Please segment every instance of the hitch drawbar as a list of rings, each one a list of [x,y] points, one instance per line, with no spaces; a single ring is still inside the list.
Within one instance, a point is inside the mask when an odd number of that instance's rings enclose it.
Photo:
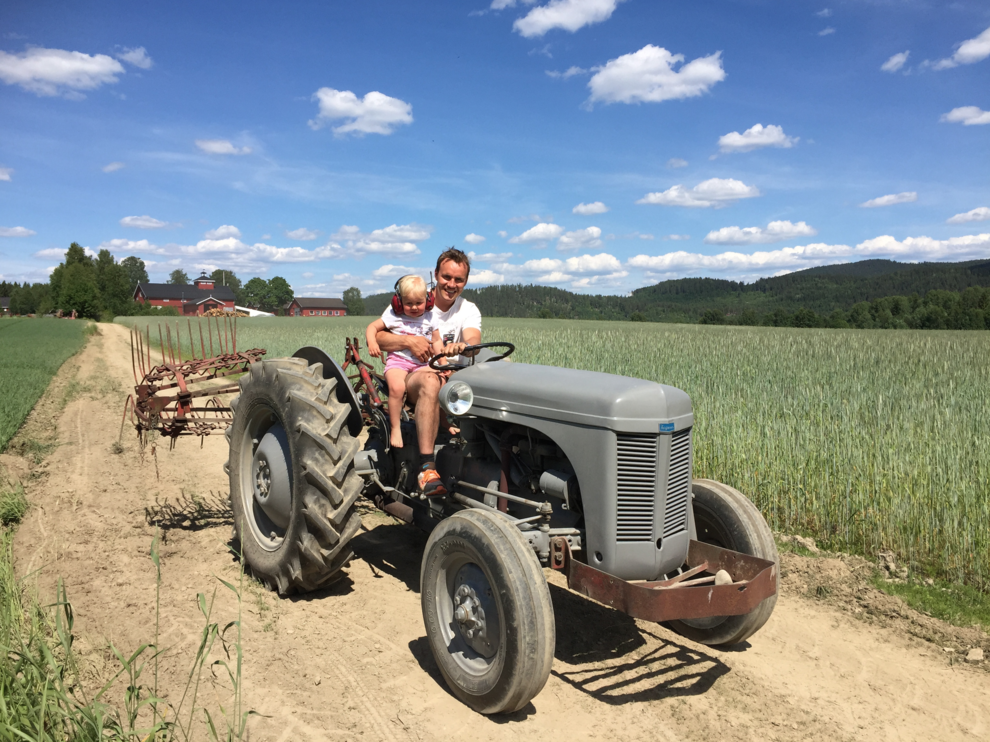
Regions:
[[[687,559],[688,570],[670,579],[659,581],[631,583],[603,572],[574,559],[565,538],[551,538],[551,567],[567,576],[569,588],[635,618],[657,622],[722,616],[745,615],[753,610],[765,599],[775,594],[777,589],[777,565],[773,562],[692,540],[689,544]],[[723,569],[732,576],[733,583],[715,585],[715,574]]]

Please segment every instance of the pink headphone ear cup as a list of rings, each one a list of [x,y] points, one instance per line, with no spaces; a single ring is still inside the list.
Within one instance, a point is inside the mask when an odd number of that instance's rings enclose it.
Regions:
[[[400,296],[398,294],[394,294],[391,300],[391,306],[393,311],[396,315],[400,315],[404,314],[404,310]]]
[[[429,311],[433,309],[435,304],[435,297],[433,291],[428,291],[427,295],[426,306],[426,311]]]

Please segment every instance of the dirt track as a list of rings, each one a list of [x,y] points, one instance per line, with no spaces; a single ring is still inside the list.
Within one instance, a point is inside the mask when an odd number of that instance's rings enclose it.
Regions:
[[[693,644],[657,625],[638,622],[568,592],[553,574],[551,590],[557,621],[556,657],[549,683],[526,709],[509,717],[487,718],[470,711],[448,693],[428,651],[419,607],[418,570],[425,536],[369,509],[346,576],[330,590],[283,600],[248,582],[243,592],[245,703],[265,717],[252,717],[248,727],[251,740],[386,739],[504,739],[830,740],[990,739],[990,671],[961,661],[968,646],[990,647],[983,632],[955,629],[913,613],[856,580],[856,560],[785,558],[782,594],[769,624],[739,649],[728,653]],[[148,555],[157,522],[162,527],[161,646],[165,648],[161,687],[176,701],[185,681],[203,624],[194,596],[218,587],[214,619],[222,626],[237,616],[237,601],[216,577],[237,583],[239,567],[228,550],[231,520],[226,508],[225,439],[208,437],[202,450],[193,439],[180,441],[175,451],[159,448],[155,460],[125,431],[123,454],[113,454],[124,393],[133,383],[125,328],[103,325],[84,351],[66,365],[14,444],[25,452],[32,441],[58,440],[58,445],[30,475],[25,461],[11,454],[1,457],[9,470],[23,478],[32,507],[17,534],[15,549],[18,574],[33,576],[43,597],[51,597],[56,576],[62,576],[75,610],[78,645],[86,657],[86,677],[93,683],[115,670],[108,642],[127,652],[154,638],[155,569]],[[201,703],[226,702],[226,687],[219,681],[200,688]]]

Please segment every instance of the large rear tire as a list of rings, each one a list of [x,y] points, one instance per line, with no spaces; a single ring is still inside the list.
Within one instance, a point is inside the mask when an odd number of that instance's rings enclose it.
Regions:
[[[314,590],[331,583],[353,555],[348,545],[362,524],[354,506],[364,484],[353,468],[353,458],[359,446],[347,429],[348,405],[338,401],[334,391],[337,380],[323,378],[322,364],[309,365],[299,357],[257,361],[239,381],[240,395],[231,402],[234,418],[226,433],[229,444],[228,472],[235,533],[240,542],[243,558],[257,578],[283,595]]]
[[[777,563],[779,576],[779,557],[772,533],[765,520],[752,502],[736,489],[713,480],[697,479],[692,482],[693,508],[698,541],[728,549]],[[708,645],[729,645],[739,643],[751,636],[763,626],[772,614],[778,597],[776,593],[764,600],[749,613],[741,616],[722,616],[669,622],[672,629],[691,640]]]
[[[555,624],[548,586],[534,551],[514,525],[501,516],[476,508],[456,513],[436,526],[427,544],[421,571],[421,602],[428,639],[434,657],[452,693],[482,715],[518,711],[542,690],[550,674],[555,646]]]

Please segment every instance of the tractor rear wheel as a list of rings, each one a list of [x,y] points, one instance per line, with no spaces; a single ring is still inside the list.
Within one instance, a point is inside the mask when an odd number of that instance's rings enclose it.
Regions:
[[[713,480],[695,479],[692,487],[694,517],[698,541],[775,562],[778,566],[777,573],[779,581],[779,557],[771,530],[754,504],[738,490]],[[696,642],[708,645],[730,645],[744,641],[764,625],[773,611],[778,597],[776,593],[764,600],[749,613],[741,616],[720,616],[698,619],[673,621],[668,624],[680,634]]]
[[[331,583],[352,556],[348,543],[360,528],[361,520],[354,507],[363,483],[353,467],[353,458],[359,446],[346,425],[350,409],[335,396],[336,379],[324,379],[321,364],[310,365],[299,357],[257,361],[240,380],[240,395],[231,402],[234,418],[226,433],[229,444],[228,474],[235,531],[246,563],[257,578],[282,595],[314,590]]]
[[[492,714],[518,711],[540,692],[549,677],[555,646],[555,625],[548,587],[535,553],[516,526],[503,517],[480,509],[467,509],[441,522],[432,532],[424,554],[421,572],[421,602],[428,640],[436,662],[452,693],[480,714]]]

